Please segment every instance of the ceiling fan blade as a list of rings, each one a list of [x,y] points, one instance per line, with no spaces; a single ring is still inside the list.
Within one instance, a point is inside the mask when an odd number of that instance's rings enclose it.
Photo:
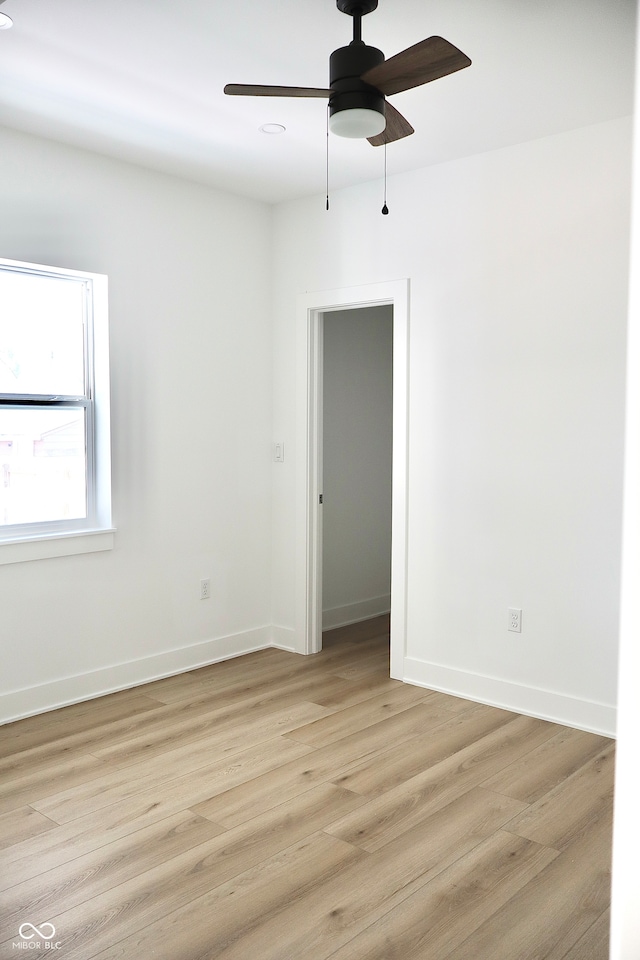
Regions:
[[[401,92],[448,75],[469,66],[472,62],[464,53],[443,38],[434,36],[417,43],[362,74],[361,79],[379,90],[386,96]]]
[[[280,97],[307,97],[328,98],[331,94],[331,89],[285,86],[278,86],[243,84],[227,84],[224,88],[224,93],[228,95],[247,96]]]
[[[414,133],[414,129],[408,121],[386,100],[385,105],[386,128],[382,133],[366,139],[374,146],[378,146],[398,140],[408,136]]]

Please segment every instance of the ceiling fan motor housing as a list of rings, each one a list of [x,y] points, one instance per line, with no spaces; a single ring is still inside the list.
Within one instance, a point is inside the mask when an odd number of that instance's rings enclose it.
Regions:
[[[374,11],[377,8],[378,0],[336,0],[338,9],[342,12],[350,16],[362,16]]]
[[[332,92],[329,102],[330,116],[345,110],[360,109],[372,110],[383,115],[385,99],[380,91],[360,79],[363,73],[384,62],[385,57],[382,51],[361,42],[339,48],[332,53],[330,59],[330,87]]]

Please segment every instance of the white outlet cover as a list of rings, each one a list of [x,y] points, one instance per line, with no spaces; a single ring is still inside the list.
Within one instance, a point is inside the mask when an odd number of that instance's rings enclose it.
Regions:
[[[522,628],[522,610],[519,608],[508,608],[508,630],[512,632],[521,632]]]

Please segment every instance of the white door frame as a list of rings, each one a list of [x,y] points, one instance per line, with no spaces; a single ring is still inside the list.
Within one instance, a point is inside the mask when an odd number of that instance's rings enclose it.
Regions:
[[[406,646],[407,524],[409,344],[409,279],[403,279],[299,295],[297,308],[296,403],[298,413],[296,439],[296,553],[295,614],[296,649],[305,654],[317,653],[321,648],[322,629],[321,575],[322,571],[322,545],[319,497],[321,492],[322,390],[321,373],[322,315],[331,311],[385,305],[393,306],[393,418],[391,592],[391,647],[390,676],[403,679]]]

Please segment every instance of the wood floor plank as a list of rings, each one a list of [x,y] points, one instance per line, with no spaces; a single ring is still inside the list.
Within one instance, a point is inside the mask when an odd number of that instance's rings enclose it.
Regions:
[[[524,755],[554,733],[554,725],[530,717],[516,716],[511,721],[408,780],[374,798],[355,812],[327,828],[328,832],[371,852],[378,849],[402,833],[412,830],[427,814],[448,804],[451,799],[474,787],[518,756]]]
[[[167,705],[176,701],[188,700],[208,692],[205,685],[197,676],[190,672],[185,672],[177,675],[164,678],[146,684],[140,688],[142,692],[163,704]]]
[[[311,790],[299,801],[283,805],[246,825],[227,832],[193,850],[189,860],[207,872],[207,884],[213,887],[253,868],[294,844],[315,833],[332,817],[362,802],[360,798],[331,784],[325,784]],[[38,878],[37,883],[23,884],[17,894],[12,891],[13,901],[37,903],[33,894],[38,892],[38,883],[45,885],[40,907],[46,907],[46,890],[56,886],[61,887],[64,895],[57,895],[58,904],[67,908],[84,893],[84,900],[95,899],[115,885],[108,880],[125,879],[125,873],[145,863],[144,855],[130,863],[126,855],[134,852],[138,837],[129,837],[126,842],[114,843],[92,855],[79,858],[61,871],[55,871]],[[165,829],[166,820],[146,833],[146,867],[150,870],[152,858],[160,856],[151,838]],[[162,885],[165,872],[161,864],[158,869],[141,878],[139,896],[156,883]],[[171,910],[177,902],[168,888],[157,895],[166,897],[164,909]],[[185,857],[178,857],[173,868],[178,874],[185,870]],[[83,876],[90,878],[80,890],[74,880],[81,881]],[[171,851],[167,851],[162,860],[168,860]],[[196,893],[202,889],[196,886]]]
[[[0,778],[9,778],[14,771],[22,772],[25,767],[55,768],[61,759],[95,753],[102,748],[125,744],[139,738],[171,743],[174,729],[184,722],[240,725],[247,716],[270,712],[273,707],[282,708],[304,701],[310,702],[309,694],[317,695],[329,702],[318,704],[332,710],[331,699],[352,698],[355,703],[384,689],[360,690],[358,685],[337,677],[302,676],[279,687],[270,677],[260,691],[246,679],[239,681],[236,675],[233,687],[213,697],[207,686],[191,699],[182,699],[168,705],[156,700],[155,708],[127,714],[123,717],[112,718],[113,709],[106,711],[99,705],[96,710],[104,722],[70,725],[71,732],[62,730],[52,739],[34,746],[25,745],[17,736],[12,742],[13,749],[0,759]],[[22,729],[21,725],[35,721],[49,726],[51,713],[44,716],[8,725],[0,730]],[[399,682],[382,678],[382,683],[403,686]]]
[[[23,840],[32,838],[55,828],[55,822],[40,814],[27,805],[15,809],[8,813],[0,815],[0,851]]]
[[[307,747],[308,753],[237,787],[221,792],[194,808],[200,814],[228,827],[234,826],[256,816],[275,805],[300,795],[315,784],[331,780],[336,781],[364,758],[377,756],[394,744],[399,744],[423,731],[429,720],[429,709],[426,703],[420,703],[402,712],[344,738],[326,747],[315,748]]]
[[[32,805],[36,798],[46,802],[44,798],[54,796],[64,791],[72,791],[86,784],[101,780],[109,766],[97,758],[89,755],[62,761],[54,768],[41,769],[26,767],[22,775],[16,775],[0,784],[0,813],[5,813],[19,808],[27,804]],[[40,810],[46,816],[46,811]]]
[[[235,712],[220,715],[217,711],[207,717],[191,718],[174,723],[168,736],[159,731],[139,737],[132,737],[113,745],[93,750],[93,755],[120,768],[135,765],[137,774],[144,775],[155,760],[172,766],[189,751],[193,762],[197,763],[199,753],[209,760],[230,756],[244,748],[298,730],[300,721],[304,726],[331,715],[333,711],[314,703],[301,701],[284,707],[282,703],[260,703],[248,707],[241,725]]]
[[[4,890],[100,849],[165,820],[177,812],[188,809],[185,805],[179,806],[157,802],[147,805],[147,809],[132,817],[126,806],[113,805],[63,825],[52,824],[52,829],[37,837],[20,840],[0,851],[0,891]],[[220,826],[217,833],[225,833],[226,829]]]
[[[220,720],[220,730],[207,736],[209,725],[202,731],[198,725],[196,734],[175,746],[171,736],[167,737],[166,750],[146,750],[147,738],[132,738],[111,748],[94,750],[94,755],[88,759],[99,769],[95,776],[87,776],[85,786],[79,779],[71,793],[76,802],[98,796],[103,799],[102,807],[113,801],[109,791],[117,791],[122,784],[137,792],[149,788],[159,781],[164,784],[169,768],[174,779],[215,760],[230,757],[246,748],[280,736],[304,722],[326,715],[328,711],[318,705],[304,702],[285,709],[263,711],[240,727]],[[39,792],[39,781],[31,791],[26,791],[27,801],[46,814],[57,820],[56,810],[63,805],[71,794],[59,788]],[[123,769],[133,764],[136,769],[127,773]],[[16,779],[15,784],[23,782]]]
[[[403,838],[388,852],[345,861],[321,883],[305,887],[304,875],[298,887],[294,874],[289,877],[288,895],[266,905],[247,888],[247,897],[225,903],[224,916],[217,916],[216,907],[226,890],[218,888],[183,910],[168,915],[165,921],[99,956],[99,960],[147,954],[153,946],[158,960],[182,960],[211,957],[221,960],[237,960],[255,956],[265,960],[296,958],[300,960],[322,960],[374,919],[404,900],[432,876],[441,871],[451,855],[452,842],[458,856],[479,843],[510,815],[511,805],[520,803],[504,797],[499,801],[487,794],[478,798],[467,798],[458,805],[447,827],[437,817],[410,840]],[[180,941],[184,930],[196,925],[202,929],[186,951]]]
[[[609,742],[608,746],[552,790],[544,795],[511,823],[506,828],[512,832],[560,850],[570,845],[590,822],[609,815],[613,800],[615,751],[613,742]]]
[[[384,793],[425,771],[431,766],[448,758],[488,734],[497,730],[514,719],[513,713],[484,705],[467,703],[464,711],[460,712],[456,698],[445,697],[447,708],[441,716],[434,714],[432,723],[428,731],[414,739],[393,747],[382,756],[367,760],[339,778],[337,782],[355,792],[370,796]],[[438,701],[429,701],[429,706],[435,706]],[[453,708],[456,712],[450,715]]]
[[[409,835],[402,836],[383,851],[379,851],[345,869],[301,900],[297,899],[274,917],[265,916],[260,923],[242,933],[233,945],[215,955],[222,960],[239,960],[257,955],[263,960],[280,960],[284,957],[323,960],[359,932],[399,905],[452,862],[476,846],[503,824],[513,808],[503,804],[521,804],[508,797],[498,802],[485,791],[474,795],[469,794],[454,803],[447,815],[440,812],[422,823]]]
[[[349,681],[339,676],[325,658],[321,662],[278,650],[273,650],[274,657],[266,663],[262,655],[265,651],[256,652],[239,659],[248,660],[246,668],[239,669],[233,660],[203,668],[189,675],[198,682],[192,695],[186,683],[181,690],[172,690],[168,687],[161,693],[155,691],[156,683],[141,688],[141,692],[150,689],[150,694],[169,704],[194,699],[205,700],[219,707],[229,704],[237,704],[244,699],[270,697],[276,690],[294,692],[297,684],[308,688],[314,679],[320,682],[341,681],[344,687]],[[345,651],[335,655],[333,663],[337,670],[343,664],[349,665],[358,659],[358,652]],[[390,682],[387,669],[386,674],[378,672],[376,680]],[[230,666],[219,678],[216,668]]]
[[[417,702],[430,702],[435,697],[423,689],[406,685],[343,709],[288,732],[287,737],[313,746],[325,746],[366,727],[372,726],[390,716],[402,712]]]
[[[276,650],[263,650],[246,655],[247,664],[239,669],[236,658],[207,666],[186,673],[152,682],[140,688],[141,692],[145,693],[164,703],[168,704],[193,697],[212,696],[219,697],[238,687],[242,687],[249,683],[258,691],[264,691],[269,683],[286,682],[301,674],[299,658],[292,654]]]
[[[484,923],[459,946],[452,951],[447,960],[534,960],[564,960],[566,954],[587,932],[609,906],[610,880],[611,818],[601,818],[593,823],[569,849],[561,854]],[[579,960],[606,960],[587,955]]]
[[[368,656],[359,656],[355,653],[352,661],[333,666],[333,671],[336,676],[349,680],[359,680],[379,674],[381,670],[389,671],[389,660],[387,655],[383,658],[377,654]]]
[[[524,757],[513,763],[485,782],[484,786],[531,803],[535,802],[576,771],[599,752],[612,744],[610,739],[582,731],[564,727],[560,732]]]
[[[184,742],[175,730],[182,729],[205,733],[208,728],[220,730],[225,723],[228,727],[241,727],[248,718],[266,715],[301,702],[317,702],[306,695],[326,695],[327,701],[337,696],[350,697],[355,688],[355,700],[365,699],[367,694],[364,690],[361,696],[356,685],[337,677],[330,677],[325,680],[302,679],[281,687],[274,686],[265,694],[256,694],[249,683],[239,692],[236,687],[229,695],[218,696],[213,702],[209,692],[168,704],[158,703],[156,709],[67,734],[53,741],[12,754],[0,760],[0,778],[10,778],[15,771],[21,772],[26,767],[55,769],[61,760],[90,754],[97,755],[103,749],[133,746],[135,742],[150,744],[144,755],[151,755],[155,744],[162,753],[164,744],[167,749]],[[317,705],[333,709],[331,703]]]
[[[123,956],[187,958],[197,956],[198,940],[206,936],[205,956],[215,956],[216,944],[233,938],[256,917],[277,913],[282,904],[302,899],[308,890],[324,883],[343,868],[366,855],[350,846],[320,833],[298,842],[225,882],[215,884],[219,866],[204,844],[197,859],[190,854],[116,888],[110,892],[51,919],[64,947],[64,960],[91,960],[95,957]],[[178,927],[172,931],[166,921],[178,913]],[[181,908],[187,908],[184,914],[188,921],[180,916]],[[151,923],[150,939],[145,931]]]
[[[11,937],[24,920],[26,905],[31,916],[45,917],[68,910],[158,866],[187,850],[191,850],[220,833],[220,829],[207,820],[185,811],[110,844],[5,890],[2,895],[2,915],[0,919],[0,942]]]
[[[554,859],[558,856],[557,852],[528,841],[513,843],[509,834],[498,831],[456,861],[402,902],[397,909],[389,911],[331,955],[331,960],[424,960],[428,958],[443,960],[479,926]]]
[[[121,719],[156,709],[159,702],[135,691],[126,690],[93,700],[68,706],[44,715],[30,717],[0,726],[0,757],[6,757],[18,751],[23,750],[49,742],[69,733],[74,733],[80,725],[86,729],[103,724],[111,719]]]
[[[318,683],[318,688],[313,694],[313,701],[323,706],[334,709],[343,709],[371,698],[396,689],[400,686],[404,686],[401,681],[393,680],[386,674],[382,672],[356,680],[348,680],[332,675],[332,680],[343,685],[342,688],[338,687],[333,690],[325,692]]]
[[[255,778],[262,773],[279,767],[288,760],[306,756],[312,748],[277,737],[208,764],[201,764],[202,754],[198,754],[197,767],[188,756],[180,769],[160,765],[142,778],[132,774],[130,768],[118,769],[96,785],[92,783],[33,803],[34,808],[61,824],[114,805],[134,816],[144,813],[155,804],[161,805],[167,816],[171,813],[203,802],[209,798]]]
[[[0,760],[0,777],[9,778],[13,772],[22,770],[25,766],[42,769],[55,767],[61,759],[83,756],[102,746],[126,740],[141,731],[170,729],[175,721],[186,715],[208,715],[211,711],[211,702],[185,701],[174,707],[157,702],[155,708],[118,719],[106,719],[104,723],[92,725],[85,728],[81,723],[70,732],[65,732],[46,742],[23,748],[16,742],[13,751]]]
[[[390,614],[384,614],[355,623],[324,631],[322,641],[324,650],[345,643],[356,644],[364,640],[379,638],[388,644],[390,625]]]
[[[606,909],[596,920],[573,946],[563,958],[563,960],[609,960],[610,930],[610,909]]]
[[[372,655],[378,656],[381,664],[385,663],[388,667],[390,653],[389,634],[364,636],[357,640],[334,643],[323,643],[322,659],[330,669],[334,670],[337,663],[346,662],[357,662],[358,658],[368,657]],[[356,624],[345,629],[352,631],[356,629]]]
[[[189,670],[189,675],[205,682],[210,690],[221,690],[226,688],[229,683],[233,684],[244,681],[248,678],[255,678],[265,673],[280,672],[284,669],[288,671],[295,667],[300,665],[300,658],[296,654],[277,648],[265,648],[248,654],[242,657],[233,657]]]

